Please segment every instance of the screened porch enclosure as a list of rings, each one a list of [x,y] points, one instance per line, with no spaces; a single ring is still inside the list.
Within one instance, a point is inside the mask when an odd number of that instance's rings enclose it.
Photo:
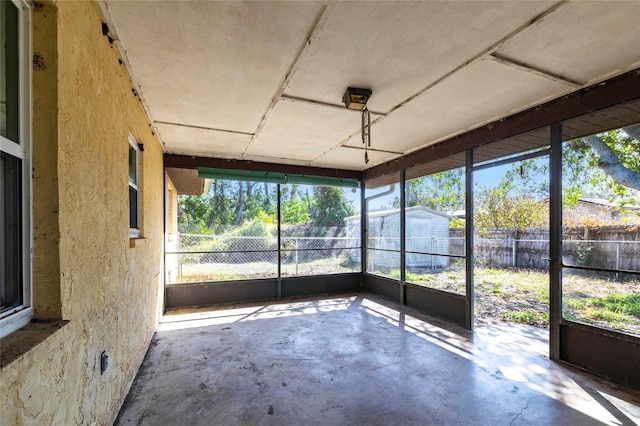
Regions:
[[[288,183],[257,182],[253,179],[273,180],[273,176],[267,177],[250,176],[245,180],[213,179],[208,192],[202,195],[182,195],[178,201],[176,232],[171,237],[171,245],[165,253],[168,306],[175,307],[173,295],[184,294],[194,288],[206,289],[207,298],[188,302],[196,305],[278,299],[315,294],[356,291],[360,290],[361,254],[360,229],[348,228],[345,218],[360,212],[361,193],[357,187],[348,182],[351,187],[314,185],[290,182],[295,179],[287,176]],[[330,277],[324,281],[317,277]]]
[[[581,145],[583,138],[619,138],[619,144],[638,144],[630,129],[640,121],[640,102],[630,101],[584,114],[569,109],[565,120],[540,119],[491,127],[471,138],[445,149],[443,144],[428,152],[361,172],[332,170],[329,183],[259,182],[247,179],[212,179],[207,193],[180,198],[167,233],[165,307],[171,309],[189,306],[217,305],[366,291],[471,329],[488,313],[485,303],[495,303],[500,313],[496,319],[548,326],[550,359],[563,360],[625,383],[640,383],[640,368],[628,362],[639,354],[640,312],[637,305],[640,295],[640,270],[635,262],[640,256],[640,242],[636,231],[640,196],[634,188],[623,190],[615,180],[598,175],[598,166]],[[165,166],[173,168],[222,167],[224,161],[165,155]],[[501,293],[520,292],[539,312],[530,313],[527,306],[501,305]],[[260,173],[300,173],[302,169],[262,164]],[[357,187],[342,187],[330,179],[356,179]],[[613,347],[618,363],[602,360],[610,355]],[[592,208],[596,194],[607,200]],[[602,349],[585,351],[585,344]]]

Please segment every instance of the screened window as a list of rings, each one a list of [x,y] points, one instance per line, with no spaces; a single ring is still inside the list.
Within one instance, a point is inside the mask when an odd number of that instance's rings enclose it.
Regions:
[[[412,179],[406,182],[405,241],[406,252],[405,263],[405,273],[406,281],[418,285],[463,294],[466,287],[465,262],[465,169],[462,167]]]
[[[177,221],[179,233],[173,247],[166,252],[167,284],[264,279],[283,277],[323,275],[361,272],[360,207],[360,190],[331,186],[289,183],[277,184],[268,182],[222,179],[212,179],[209,191],[203,195],[182,195],[178,198]]]
[[[307,276],[354,272],[361,272],[360,247],[360,190],[330,186],[286,184],[281,186],[281,254],[282,276]]]
[[[203,195],[179,195],[178,200],[177,222],[179,231],[173,248],[166,253],[167,284],[173,284],[271,278],[278,277],[277,198],[277,185],[271,183],[213,179],[207,193]]]
[[[29,220],[30,213],[29,196],[30,189],[29,164],[30,157],[29,132],[30,127],[29,116],[30,104],[28,91],[30,80],[28,63],[29,53],[28,27],[29,11],[27,4],[4,1],[0,3],[0,215],[0,338],[27,324],[31,315],[30,277],[29,272],[30,231]]]
[[[562,149],[562,220],[563,224],[562,253],[563,272],[562,283],[563,319],[580,322],[640,336],[640,163],[638,155],[640,151],[640,136],[637,124],[595,134],[587,135],[564,143]],[[572,123],[567,123],[565,133],[574,131]],[[611,162],[618,163],[617,167],[610,167]],[[640,120],[637,114],[633,120]]]
[[[388,180],[395,183],[378,186],[374,183],[367,183],[366,193],[367,247],[367,256],[366,273],[398,279],[400,278],[400,217],[401,213],[400,206],[400,193],[399,176],[392,176]]]

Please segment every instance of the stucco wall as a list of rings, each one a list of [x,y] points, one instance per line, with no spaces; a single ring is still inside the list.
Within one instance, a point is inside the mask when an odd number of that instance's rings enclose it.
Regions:
[[[173,252],[178,251],[179,234],[178,233],[178,219],[177,215],[178,209],[178,191],[171,181],[168,174],[166,176],[166,235],[165,248],[167,252]],[[165,283],[173,283],[178,273],[178,255],[172,255],[168,254],[165,259]]]
[[[147,348],[160,314],[159,291],[162,285],[163,185],[162,151],[139,101],[132,91],[132,85],[125,67],[119,63],[118,50],[102,35],[100,10],[94,2],[59,2],[55,6],[48,4],[34,9],[34,34],[46,25],[55,42],[55,49],[38,46],[46,37],[34,41],[34,52],[39,51],[47,68],[54,68],[59,82],[51,95],[51,79],[34,77],[33,95],[46,119],[34,120],[34,138],[44,138],[49,131],[47,144],[54,153],[43,164],[57,173],[57,180],[47,181],[42,169],[34,169],[34,183],[43,187],[34,190],[34,223],[43,225],[35,231],[34,260],[34,280],[48,280],[45,287],[59,291],[59,302],[45,291],[38,292],[39,282],[34,283],[34,307],[43,306],[42,312],[55,313],[70,323],[1,370],[0,416],[3,424],[108,424],[114,419]],[[141,155],[142,239],[129,241],[128,182],[128,134],[145,145]],[[109,355],[109,368],[101,376],[99,358],[102,350]],[[56,22],[43,22],[46,13]],[[47,250],[52,248],[55,253],[52,259]]]
[[[32,268],[34,292],[39,295],[34,300],[34,310],[37,318],[61,318],[60,271],[59,244],[60,234],[58,221],[59,201],[58,160],[58,129],[57,92],[58,70],[56,65],[57,51],[56,35],[57,31],[56,8],[49,4],[42,4],[32,16],[34,24],[32,35],[34,61],[36,65],[32,68],[33,92],[33,122],[37,124],[32,129],[33,150],[32,159],[33,178],[32,183],[34,219],[33,230],[34,258]]]

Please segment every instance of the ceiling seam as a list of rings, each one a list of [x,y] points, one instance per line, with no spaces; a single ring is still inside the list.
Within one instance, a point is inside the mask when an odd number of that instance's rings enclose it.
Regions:
[[[326,24],[336,5],[336,0],[332,0],[327,3],[319,14],[313,26],[312,30],[306,38],[304,42],[289,69],[280,87],[272,99],[270,104],[262,118],[252,138],[243,151],[240,159],[244,159],[248,152],[252,147],[255,141],[264,127],[269,116],[274,109],[290,82],[293,76],[299,68],[304,58],[308,53],[312,44],[316,41]]]
[[[335,145],[317,156],[308,162],[311,164],[319,159],[323,156],[343,146],[351,139],[357,135],[361,134],[361,131],[358,131],[351,134],[344,138],[339,142]],[[371,126],[378,123],[388,116],[385,115],[371,121]]]
[[[495,62],[516,69],[533,74],[534,75],[545,78],[554,82],[572,86],[572,87],[577,88],[583,87],[586,83],[571,79],[567,77],[521,62],[498,53],[496,51],[488,57]]]
[[[345,110],[360,114],[363,112],[360,110],[345,108],[344,104],[336,104],[305,98],[282,94],[280,98],[281,100],[304,103],[330,108],[337,109],[343,111]],[[385,113],[368,110],[371,114],[381,116],[385,116]]]
[[[120,41],[114,22],[107,5],[106,1],[97,1],[98,6],[102,14],[104,20],[109,28],[109,32],[116,46],[116,48],[128,74],[137,96],[140,101],[144,111],[147,116],[152,132],[156,137],[161,146],[163,152],[167,152],[165,143],[156,125],[147,102],[145,98],[141,83],[137,78],[124,46]]]
[[[525,30],[532,26],[570,1],[571,0],[562,0],[528,21],[524,24],[499,40],[486,49],[477,54],[473,57],[436,80],[427,86],[390,109],[384,116],[372,121],[372,126],[378,123],[402,107],[421,96],[463,70],[480,61],[489,57],[509,40]],[[309,162],[311,164],[323,156],[342,146],[360,132],[355,132],[342,140],[338,143]],[[374,167],[386,160],[382,160],[380,163],[374,164],[370,167]],[[423,143],[422,147],[427,145]]]
[[[215,128],[203,126],[192,125],[180,123],[176,123],[163,121],[155,121],[156,124],[160,124],[174,126],[190,128],[197,129],[213,131],[220,132],[250,136],[254,136],[254,133],[233,130],[225,129]]]
[[[561,7],[569,2],[569,0],[562,0],[530,20],[493,44],[488,48],[481,52],[430,84],[426,87],[397,105],[387,112],[388,115],[417,98],[424,94],[438,85],[452,77],[453,75],[490,56],[504,45],[509,40],[538,22]]]

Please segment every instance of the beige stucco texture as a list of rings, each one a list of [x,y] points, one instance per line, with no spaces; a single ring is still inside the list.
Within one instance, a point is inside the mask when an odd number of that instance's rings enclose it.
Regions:
[[[118,51],[102,33],[102,16],[95,2],[59,2],[33,5],[33,51],[40,57],[33,71],[34,118],[33,123],[34,168],[33,209],[34,237],[33,269],[34,309],[36,318],[69,320],[68,324],[1,370],[0,414],[3,424],[108,424],[113,421],[148,347],[161,307],[158,298],[162,283],[163,219],[163,182],[162,149],[151,129],[147,115],[135,93],[127,70],[119,61]],[[140,176],[142,239],[129,240],[128,156],[129,134],[142,144]],[[103,350],[109,356],[109,365],[103,375],[100,370],[100,355]]]

